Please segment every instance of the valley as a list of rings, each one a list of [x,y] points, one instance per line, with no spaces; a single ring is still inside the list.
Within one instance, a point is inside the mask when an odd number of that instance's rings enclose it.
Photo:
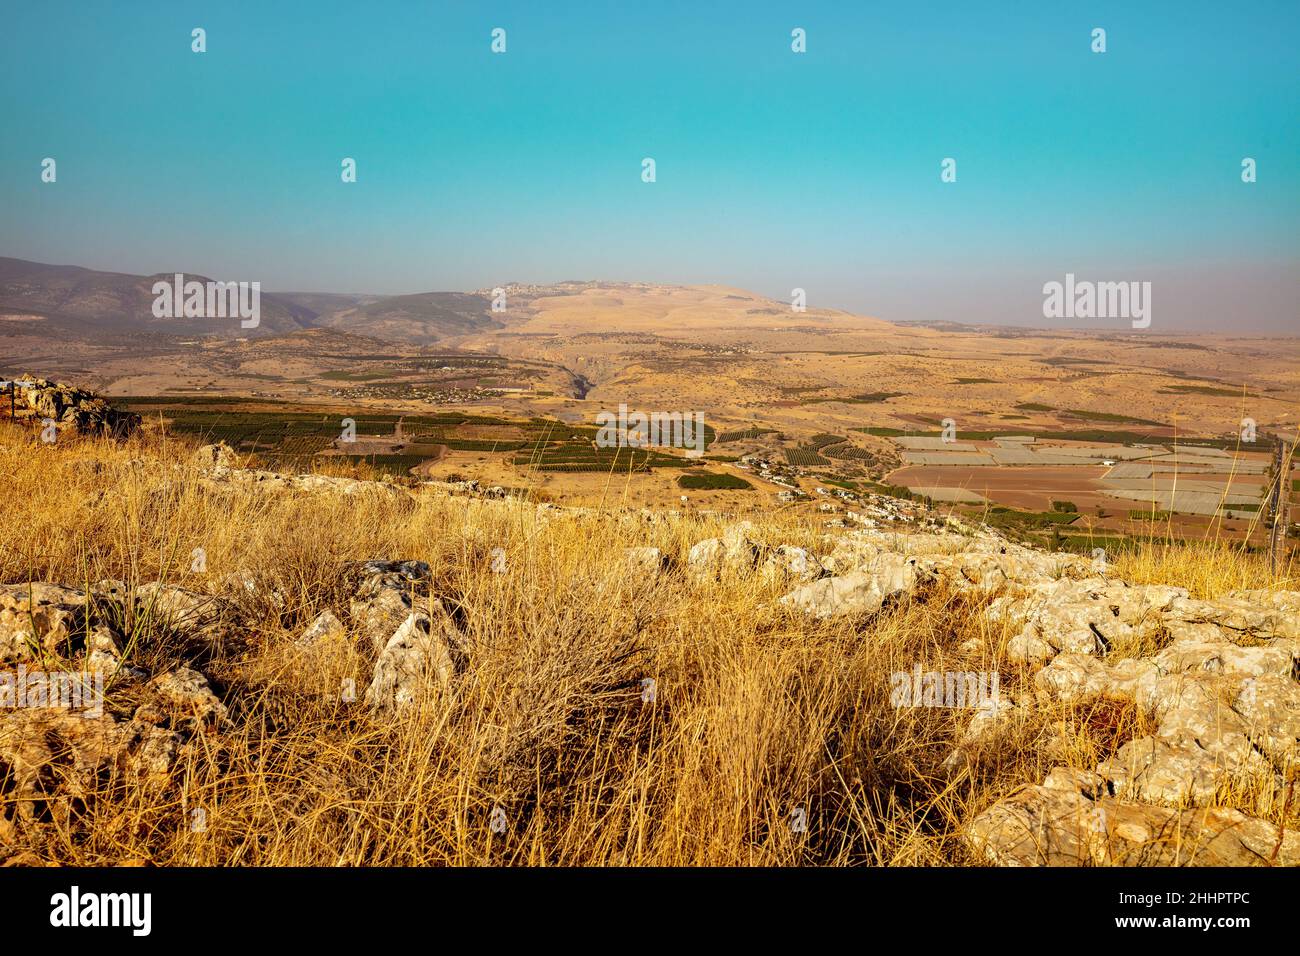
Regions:
[[[797,310],[761,295],[724,286],[669,286],[631,282],[574,282],[394,296],[266,292],[272,319],[249,331],[230,319],[157,321],[140,291],[151,279],[5,260],[0,272],[0,374],[75,381],[179,430],[222,438],[270,463],[343,469],[363,464],[404,480],[471,481],[586,506],[622,501],[652,507],[754,512],[775,508],[837,510],[848,505],[828,488],[855,495],[891,488],[894,493],[1083,548],[1101,538],[1151,532],[1154,526],[1185,536],[1257,537],[1271,442],[1295,437],[1300,399],[1300,339],[1114,331],[895,323],[830,309]],[[650,414],[672,409],[702,414],[709,433],[707,455],[693,462],[672,447],[618,454],[594,446],[596,419],[622,405]],[[341,421],[357,421],[358,444],[340,444]]]

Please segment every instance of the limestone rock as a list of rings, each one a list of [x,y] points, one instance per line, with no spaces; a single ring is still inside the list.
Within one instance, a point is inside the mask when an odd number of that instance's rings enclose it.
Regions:
[[[239,463],[238,455],[230,446],[223,442],[201,445],[191,456],[191,462],[199,468],[212,468],[216,467],[227,468],[237,467]]]
[[[449,687],[455,673],[453,651],[457,638],[454,627],[444,615],[436,619],[421,613],[411,613],[386,644],[375,666],[372,679],[365,695],[365,703],[373,709],[383,711],[403,709]]]
[[[352,571],[359,579],[349,612],[355,633],[374,647],[376,651],[382,650],[393,634],[415,609],[417,598],[427,587],[430,577],[429,565],[420,561],[367,561],[355,567]]]
[[[624,557],[626,569],[633,574],[644,575],[650,578],[655,578],[668,568],[669,564],[667,557],[659,548],[651,547],[632,547],[625,550]]]
[[[171,711],[183,717],[203,723],[212,722],[225,722],[227,718],[227,709],[213,692],[206,677],[201,673],[188,667],[183,666],[158,676],[149,682],[148,688],[154,692],[163,711]],[[149,722],[158,722],[158,706],[151,703],[142,705],[136,715],[142,719],[155,718]]]
[[[1094,800],[1108,793],[1107,785],[1105,779],[1095,772],[1058,766],[1052,769],[1044,780],[1043,787],[1076,794],[1080,793],[1090,799]]]
[[[910,593],[917,584],[918,576],[914,561],[903,555],[884,553],[877,558],[872,569],[822,579],[799,587],[782,597],[780,603],[822,619],[851,614],[871,614],[879,611],[887,600]]]
[[[14,804],[19,821],[32,822],[38,803],[67,807],[72,800],[84,800],[106,770],[119,768],[156,787],[170,770],[181,746],[180,735],[136,721],[119,722],[106,711],[96,716],[61,708],[0,710],[0,759],[8,768],[6,801]]]
[[[1267,866],[1276,848],[1278,865],[1300,865],[1300,834],[1288,830],[1283,837],[1274,825],[1230,808],[1180,810],[1131,802],[1104,795],[1094,800],[1080,791],[1098,792],[1095,780],[1081,779],[1079,788],[1069,786],[1069,772],[1049,775],[1053,785],[1029,786],[978,814],[965,831],[966,841],[983,861],[1001,866]]]
[[[750,537],[750,532],[755,529],[751,522],[745,521],[728,527],[724,532],[722,539],[724,549],[723,564],[735,571],[747,571],[753,568],[759,559],[761,548]]]
[[[958,769],[966,763],[969,749],[988,742],[1009,723],[1018,708],[1011,699],[1000,696],[993,696],[981,702],[972,716],[956,747],[948,755],[941,766],[950,773]]]
[[[1060,653],[1104,654],[1121,642],[1132,643],[1147,638],[1154,639],[1164,626],[1164,611],[1186,597],[1183,589],[1155,586],[1130,587],[1120,582],[1108,582],[1097,579],[1039,581],[1029,587],[1023,597],[1009,596],[997,602],[992,615],[993,619],[1012,618],[1022,622],[1021,630],[1008,645],[1008,653],[1013,660],[1039,663]]]
[[[1202,742],[1190,736],[1144,737],[1129,741],[1111,758],[1098,766],[1098,773],[1109,781],[1116,796],[1169,805],[1203,805],[1211,801],[1220,788],[1230,782],[1239,782],[1246,778],[1272,778],[1272,766],[1255,751],[1244,734],[1226,732],[1217,735],[1212,741]]]
[[[1224,597],[1211,601],[1181,597],[1168,609],[1172,618],[1191,623],[1208,623],[1240,633],[1263,637],[1300,638],[1300,592],[1280,591],[1236,591]]]
[[[42,379],[20,377],[15,393],[17,418],[37,421],[51,418],[60,428],[72,428],[78,432],[125,437],[138,428],[141,422],[140,415],[115,409],[108,402],[89,391]]]
[[[1193,670],[1251,677],[1263,677],[1266,673],[1289,678],[1294,668],[1294,662],[1290,647],[1285,645],[1250,647],[1242,647],[1226,642],[1206,642],[1187,640],[1169,646],[1155,657],[1155,662],[1163,673],[1181,673]]]
[[[722,568],[727,548],[720,538],[710,538],[701,541],[692,546],[688,554],[688,570],[693,579],[700,580],[716,579]]]
[[[1088,654],[1068,653],[1057,657],[1034,677],[1035,690],[1043,694],[1066,702],[1094,695],[1106,695],[1135,699],[1150,696],[1160,676],[1159,668],[1154,662],[1137,659],[1127,659],[1111,664]]]
[[[30,585],[11,585],[0,588],[0,662],[15,662],[31,660],[37,647],[46,652],[68,656],[68,651],[80,645],[84,635],[88,605],[85,593],[80,590],[53,584],[34,583]]]
[[[110,628],[97,624],[86,637],[85,642],[86,653],[85,670],[92,672],[99,672],[107,678],[121,667],[121,650],[117,636]]]
[[[117,760],[125,744],[116,721],[107,713],[93,718],[71,710],[54,708],[20,709],[12,711],[0,710],[0,761],[9,767],[10,781],[7,799],[15,802],[20,817],[30,817],[38,800],[53,798],[56,793],[73,798],[83,797],[101,769]],[[60,773],[53,777],[50,770],[59,766]]]
[[[151,582],[136,588],[136,599],[138,611],[164,623],[170,629],[185,632],[206,632],[235,617],[234,606],[225,598],[205,594],[158,582]]]
[[[776,581],[792,580],[806,582],[813,581],[825,574],[825,570],[812,554],[803,548],[787,545],[780,545],[769,554],[762,566],[760,573],[765,580]]]
[[[408,511],[414,508],[414,499],[408,490],[385,481],[362,480],[323,475],[291,475],[268,471],[228,467],[213,465],[197,482],[199,486],[213,493],[219,493],[234,485],[268,495],[291,493],[323,494],[376,500]]]
[[[1300,759],[1300,685],[1293,679],[1275,674],[1269,674],[1256,678],[1249,678],[1239,683],[1233,699],[1233,707],[1244,723],[1244,731],[1263,752],[1280,763]]]
[[[156,786],[171,771],[183,747],[183,739],[180,734],[142,721],[131,721],[125,728],[131,739],[126,756],[126,769]]]
[[[431,573],[429,565],[425,562],[416,560],[371,560],[358,563],[354,568],[364,584],[372,587],[379,586],[399,586],[404,582],[416,583],[428,581]]]
[[[333,612],[327,609],[319,614],[308,626],[295,643],[301,647],[312,647],[332,640],[344,638],[346,632],[344,626]]]
[[[1224,629],[1215,624],[1203,622],[1190,622],[1167,617],[1165,624],[1165,629],[1173,645],[1186,642],[1205,643],[1224,642],[1230,640],[1230,633]]]
[[[883,550],[880,542],[855,535],[850,537],[839,538],[833,550],[821,559],[821,564],[826,571],[832,574],[844,574],[867,567],[876,560]]]

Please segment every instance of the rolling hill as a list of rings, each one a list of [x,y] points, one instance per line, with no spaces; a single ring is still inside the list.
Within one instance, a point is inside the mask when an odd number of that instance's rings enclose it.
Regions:
[[[350,331],[391,341],[423,345],[435,344],[449,337],[483,332],[502,327],[503,323],[494,319],[490,309],[490,297],[478,294],[451,292],[427,292],[415,294],[381,297],[370,302],[334,311],[320,317],[319,324],[326,327],[345,328]]]
[[[86,341],[138,332],[229,337],[262,336],[319,328],[335,328],[400,343],[429,345],[457,336],[489,331],[504,325],[492,317],[489,297],[477,293],[435,292],[388,296],[300,292],[276,293],[262,289],[260,325],[253,329],[242,329],[239,322],[204,318],[160,318],[153,316],[154,283],[173,280],[173,272],[145,276],[94,270],[76,266],[54,265],[0,257],[0,312],[69,332]],[[207,276],[186,271],[186,279],[209,280]]]
[[[155,298],[152,288],[157,281],[172,281],[173,273],[145,276],[92,270],[75,266],[51,265],[10,258],[0,258],[0,311],[35,316],[47,324],[92,338],[99,334],[147,331],[175,334],[210,334],[226,337],[289,332],[313,327],[316,312],[264,290],[260,299],[260,324],[255,330],[242,329],[238,321],[154,317],[152,309]],[[185,278],[206,281],[209,277],[187,272]]]

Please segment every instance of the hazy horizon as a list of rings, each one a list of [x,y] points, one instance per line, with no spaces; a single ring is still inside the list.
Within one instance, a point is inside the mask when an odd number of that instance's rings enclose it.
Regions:
[[[59,3],[10,11],[0,74],[7,133],[0,154],[0,255],[135,274],[185,271],[291,291],[392,295],[574,279],[735,286],[788,302],[792,288],[806,289],[808,305],[888,319],[1065,328],[1043,317],[1043,284],[1071,274],[1098,281],[1151,281],[1154,332],[1295,333],[1300,292],[1300,44],[1300,7],[1257,1],[1224,11],[1211,3],[1094,4],[1088,10],[976,9],[952,2],[876,11],[724,4],[703,11],[683,2],[625,11],[504,3],[484,12],[403,4],[360,22],[353,6],[148,4],[112,10]],[[40,181],[42,158],[57,159],[57,182]],[[357,182],[340,181],[342,159],[356,159]],[[806,29],[807,53],[791,52],[793,28]],[[957,181],[940,182],[941,161],[956,159]],[[490,51],[495,27],[508,31],[505,54]],[[206,53],[191,51],[192,28],[206,29]],[[1093,28],[1107,30],[1105,54],[1090,50]],[[1256,160],[1257,182],[1241,181],[1242,158]],[[642,182],[642,158],[656,159],[656,182]],[[1128,330],[1128,322],[1099,322],[1083,327]]]

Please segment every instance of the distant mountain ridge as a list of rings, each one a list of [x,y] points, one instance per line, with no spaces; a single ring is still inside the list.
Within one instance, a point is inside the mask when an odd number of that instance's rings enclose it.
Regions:
[[[155,282],[173,282],[175,272],[135,275],[0,257],[0,314],[35,315],[50,326],[91,338],[135,332],[232,337],[276,335],[315,328],[335,328],[397,342],[427,345],[448,337],[499,327],[503,324],[492,317],[488,296],[453,292],[436,292],[392,296],[298,292],[278,293],[261,290],[259,326],[243,329],[238,321],[212,318],[157,318],[153,312]],[[185,271],[186,280],[208,281],[211,277]]]
[[[451,292],[430,292],[382,297],[368,303],[331,312],[320,317],[320,325],[364,334],[390,341],[424,345],[434,344],[445,337],[463,335],[503,327],[504,323],[494,318],[490,308],[491,300],[487,295]]]
[[[0,257],[0,311],[40,315],[53,325],[92,335],[97,330],[110,333],[149,331],[177,334],[205,334],[235,336],[289,332],[313,327],[316,313],[270,292],[260,296],[260,323],[255,330],[242,329],[238,320],[182,318],[158,318],[153,314],[154,288],[156,282],[172,282],[176,273],[162,273],[146,276],[97,271],[76,266],[52,265]],[[186,280],[209,281],[210,277],[195,273],[185,273]]]

